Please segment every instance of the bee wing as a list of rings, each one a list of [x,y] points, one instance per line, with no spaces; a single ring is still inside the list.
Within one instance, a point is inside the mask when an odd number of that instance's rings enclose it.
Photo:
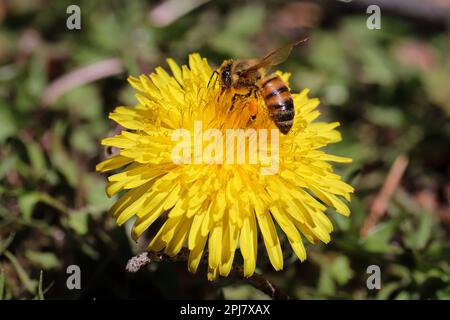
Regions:
[[[287,44],[282,47],[276,49],[271,52],[264,57],[257,63],[251,66],[247,69],[242,72],[252,71],[256,70],[260,68],[265,68],[277,65],[281,63],[287,59],[291,52],[293,47],[297,45],[307,41],[309,37],[305,37],[298,41]]]

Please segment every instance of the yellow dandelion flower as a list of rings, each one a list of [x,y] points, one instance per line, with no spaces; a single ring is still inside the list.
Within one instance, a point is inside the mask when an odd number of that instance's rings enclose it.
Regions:
[[[295,107],[294,124],[289,134],[274,136],[270,133],[260,134],[265,129],[276,129],[262,100],[258,98],[259,111],[255,120],[251,122],[246,99],[232,99],[231,94],[221,93],[220,85],[214,81],[208,86],[212,71],[206,60],[193,53],[189,58],[189,65],[180,67],[171,59],[167,60],[172,76],[159,66],[151,76],[130,77],[129,82],[138,91],[136,97],[138,102],[135,107],[119,106],[110,114],[110,118],[127,129],[115,136],[103,140],[101,144],[118,148],[120,153],[97,165],[97,170],[104,172],[122,168],[120,172],[109,176],[106,191],[109,197],[126,190],[110,209],[119,226],[136,215],[131,237],[136,240],[154,222],[166,212],[165,222],[151,241],[147,250],[154,252],[164,251],[169,256],[177,255],[184,245],[189,249],[188,270],[196,272],[206,247],[208,251],[208,279],[214,280],[218,275],[227,276],[231,270],[236,250],[239,249],[242,255],[245,276],[251,276],[255,270],[258,251],[258,236],[262,237],[270,262],[277,271],[283,269],[283,255],[276,227],[276,223],[285,234],[294,252],[302,262],[307,258],[302,236],[312,243],[320,241],[328,244],[333,227],[325,212],[328,205],[347,217],[351,213],[342,198],[349,201],[353,188],[341,180],[340,176],[334,173],[330,162],[349,163],[351,159],[327,154],[320,149],[328,144],[340,141],[341,136],[335,129],[340,123],[314,122],[320,114],[316,109],[320,100],[308,98],[308,89],[292,95]],[[240,131],[229,139],[226,135],[234,129],[244,129],[244,143],[238,143]],[[264,169],[276,167],[276,171],[269,175]],[[286,82],[290,75],[279,73]],[[258,159],[249,161],[256,154]],[[217,130],[225,135],[217,135]],[[268,143],[262,144],[264,137]]]

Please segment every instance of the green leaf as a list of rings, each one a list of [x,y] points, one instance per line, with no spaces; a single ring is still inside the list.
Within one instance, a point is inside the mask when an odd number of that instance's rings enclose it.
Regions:
[[[46,171],[46,162],[43,150],[39,144],[35,142],[27,142],[26,145],[27,153],[29,158],[35,175],[39,176],[43,175]]]
[[[45,270],[56,268],[60,265],[60,263],[58,259],[54,253],[50,252],[41,252],[30,250],[25,251],[25,255],[27,259],[43,268]]]
[[[450,285],[447,286],[447,287],[441,290],[438,290],[436,294],[437,299],[442,300],[450,300]]]
[[[322,268],[320,275],[317,289],[321,294],[328,295],[333,295],[336,291],[336,286],[333,277],[328,268]]]
[[[399,128],[403,125],[405,121],[404,114],[398,107],[389,107],[373,106],[368,107],[370,108],[366,108],[366,115],[369,120],[373,123],[382,126],[394,128]]]
[[[66,179],[69,184],[73,187],[76,187],[79,177],[77,173],[78,169],[76,164],[74,160],[70,157],[63,144],[64,136],[66,129],[67,125],[60,120],[55,126],[54,130],[53,147],[50,154],[50,158],[53,165]]]
[[[410,293],[406,291],[401,291],[395,298],[395,300],[411,300],[412,296],[411,298],[411,293]]]
[[[380,290],[377,292],[376,299],[381,300],[387,300],[391,295],[396,290],[401,286],[401,284],[394,282],[396,283],[390,283],[382,286]]]
[[[334,225],[336,225],[337,229],[336,227],[337,230],[348,231],[350,226],[350,219],[349,219],[341,214],[337,213],[334,209],[328,209],[330,219],[332,220]]]
[[[10,233],[6,239],[2,240],[0,240],[0,256],[2,255],[4,251],[8,248],[14,239],[15,235],[15,233]]]
[[[425,83],[424,84],[425,89],[428,95],[433,102],[445,110],[447,116],[450,116],[450,92],[446,84],[448,84],[450,80],[450,63],[447,63],[443,66],[439,66],[432,70],[424,74],[423,78]]]
[[[235,35],[250,36],[254,34],[260,30],[265,16],[265,11],[263,6],[256,4],[250,4],[245,6],[234,9],[230,14],[227,19],[226,26],[226,32]]]
[[[399,264],[392,264],[389,268],[389,273],[395,276],[400,279],[402,283],[407,284],[411,283],[411,276],[412,278],[411,270],[406,266]]]
[[[263,293],[259,290],[249,285],[245,284],[244,285],[234,286],[228,286],[223,288],[223,294],[226,300],[269,300],[270,298],[269,296]]]
[[[101,98],[99,94],[99,91],[95,85],[83,85],[85,86],[78,87],[71,90],[64,95],[57,104],[57,108],[60,109],[62,108],[67,109],[67,108],[74,114],[81,118],[93,121],[102,117],[102,109]]]
[[[119,19],[116,13],[109,11],[99,12],[97,19],[101,19],[102,23],[93,23],[91,26],[93,32],[90,32],[86,35],[92,43],[95,43],[98,48],[109,50],[114,50],[119,48],[123,44],[127,37],[127,33],[123,29],[123,25]],[[95,53],[95,57],[99,56],[98,49]]]
[[[406,244],[410,247],[415,249],[420,250],[424,249],[431,237],[432,232],[432,228],[434,224],[432,213],[424,212],[420,215],[420,219],[418,227],[414,232],[410,232],[407,236],[405,240]]]
[[[25,83],[25,87],[26,87],[29,94],[34,97],[39,97],[43,90],[47,82],[47,78],[46,65],[45,60],[40,56],[36,54],[30,59],[30,65],[28,70],[29,72],[28,77]]]
[[[5,298],[5,276],[3,271],[0,271],[0,300],[4,300]]]
[[[94,142],[93,136],[91,132],[90,133],[89,128],[90,127],[86,126],[85,127],[81,127],[74,131],[71,136],[71,145],[77,150],[81,152],[89,154],[94,154],[97,150],[98,152],[98,146],[96,142]]]
[[[396,79],[395,66],[382,49],[375,45],[368,46],[361,46],[358,52],[358,56],[360,57],[362,65],[362,72],[361,76],[363,82],[368,83],[374,83],[379,84],[386,87],[392,87]]]
[[[68,226],[74,230],[74,231],[80,235],[84,235],[87,233],[88,229],[88,212],[80,211],[78,212],[71,212],[68,219]]]
[[[397,229],[398,223],[398,219],[394,219],[383,223],[379,223],[366,237],[361,240],[361,244],[367,251],[380,253],[391,252],[395,251],[395,248],[390,245],[390,240]]]
[[[211,38],[210,43],[213,48],[223,53],[236,57],[245,58],[253,55],[251,42],[248,38],[260,30],[265,16],[265,11],[262,5],[251,4],[246,6],[240,7],[233,10],[228,17],[222,32]]]
[[[104,179],[102,179],[95,175],[87,175],[83,177],[83,187],[86,191],[86,196],[88,205],[93,209],[100,209],[96,211],[106,210],[114,203],[114,198],[110,198],[106,195],[105,191],[106,183]],[[99,212],[92,212],[96,210],[90,210],[92,215]]]
[[[13,265],[22,283],[25,287],[30,293],[34,293],[36,289],[37,284],[36,280],[31,279],[23,268],[20,264],[16,257],[9,251],[8,250],[4,253],[6,257],[7,258],[8,258]]]
[[[7,138],[12,136],[17,132],[18,128],[15,118],[11,110],[12,107],[7,105],[3,103],[0,103],[0,143],[3,143]]]
[[[5,177],[6,173],[12,170],[16,170],[17,162],[18,160],[16,155],[12,155],[12,154],[7,156],[1,161],[0,162],[0,179],[1,179]]]
[[[332,296],[336,294],[337,290],[337,285],[345,285],[352,277],[354,273],[350,266],[348,258],[344,256],[336,256],[330,263],[330,258],[322,257],[318,256],[318,262],[321,268],[319,280],[318,285],[318,291],[322,294],[328,296]]]
[[[310,50],[308,57],[313,66],[322,72],[327,74],[329,79],[334,82],[338,79],[342,81],[350,78],[350,68],[342,46],[339,39],[334,35],[322,32],[318,32],[314,37],[314,41],[309,44]],[[333,51],[333,54],[328,54]]]
[[[40,274],[38,286],[38,294],[37,296],[38,300],[46,300],[44,299],[43,286],[43,272],[41,269]]]
[[[350,266],[349,260],[347,257],[343,256],[338,256],[333,262],[330,267],[330,272],[333,277],[339,285],[344,285],[351,279],[354,274],[354,273]]]
[[[363,224],[367,214],[367,209],[363,202],[361,198],[357,197],[353,197],[351,202],[350,205],[350,209],[352,214],[350,218],[351,219],[345,219],[350,221],[351,230],[356,233],[357,231],[359,234],[359,230],[362,224]]]
[[[52,197],[47,194],[39,192],[32,192],[19,196],[19,206],[22,212],[23,217],[27,221],[31,219],[32,213],[34,207],[37,203],[42,202],[56,209],[62,213],[67,214],[69,213],[69,209],[65,207],[65,205],[57,199]]]
[[[39,193],[37,192],[31,192],[19,196],[18,202],[23,217],[26,221],[30,221],[31,219],[33,210],[36,204],[40,201],[41,197]]]

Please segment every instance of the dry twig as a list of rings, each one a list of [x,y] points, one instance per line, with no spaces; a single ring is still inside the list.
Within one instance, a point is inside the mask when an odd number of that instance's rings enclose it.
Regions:
[[[280,300],[286,300],[291,298],[268,280],[262,275],[256,272],[250,277],[245,277],[244,274],[242,265],[235,265],[232,270],[232,274],[248,283],[257,289],[263,292],[273,299]],[[180,253],[173,257],[171,257],[163,253],[157,253],[147,252],[139,254],[129,259],[126,266],[126,271],[134,273],[138,271],[145,266],[153,262],[170,261],[188,261],[189,250],[187,248],[183,248]],[[207,258],[203,255],[202,262],[207,264]]]
[[[394,193],[397,189],[403,176],[408,164],[408,158],[404,155],[399,155],[395,160],[386,178],[382,187],[372,203],[371,208],[369,215],[363,224],[360,230],[360,236],[366,236],[369,231],[373,228],[382,217],[386,211],[390,201]]]
[[[53,104],[62,95],[72,89],[88,83],[119,74],[123,72],[123,67],[121,61],[116,58],[101,61],[91,64],[70,72],[54,80],[44,91],[41,98],[41,103],[45,106]]]

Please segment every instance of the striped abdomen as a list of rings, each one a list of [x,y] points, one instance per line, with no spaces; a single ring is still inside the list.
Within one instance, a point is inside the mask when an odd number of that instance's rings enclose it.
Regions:
[[[293,100],[290,92],[285,82],[276,74],[273,74],[261,80],[261,92],[270,115],[273,121],[283,134],[287,134],[292,127],[295,114]]]

